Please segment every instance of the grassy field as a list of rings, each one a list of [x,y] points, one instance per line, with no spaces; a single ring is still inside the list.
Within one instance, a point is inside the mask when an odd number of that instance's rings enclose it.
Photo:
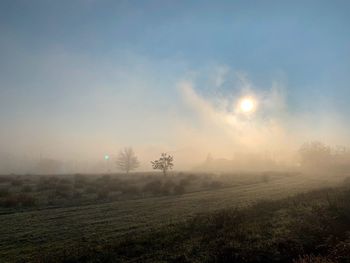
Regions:
[[[263,199],[278,199],[325,186],[336,185],[340,178],[329,179],[312,176],[293,175],[279,177],[268,182],[254,182],[246,184],[231,186],[210,190],[200,190],[180,195],[161,196],[118,201],[87,205],[26,211],[4,214],[0,216],[0,256],[3,262],[29,261],[40,254],[60,251],[72,247],[76,244],[83,244],[87,246],[99,244],[105,244],[119,237],[126,236],[136,233],[189,219],[196,215],[230,207],[243,207]]]
[[[66,263],[71,262],[79,263],[96,262],[112,263],[119,262],[123,263],[130,262],[151,263],[155,262],[212,263],[210,262],[261,263],[283,262],[290,263],[350,263],[350,190],[348,182],[339,187],[329,188],[324,188],[278,200],[262,201],[246,207],[238,209],[228,208],[195,216],[187,221],[159,227],[151,231],[140,232],[121,238],[117,238],[108,243],[88,247],[83,244],[78,244],[62,252],[53,253],[39,257],[38,262]]]

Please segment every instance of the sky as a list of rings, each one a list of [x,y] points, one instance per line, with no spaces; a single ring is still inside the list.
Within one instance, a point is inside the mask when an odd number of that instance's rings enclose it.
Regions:
[[[348,140],[350,105],[350,30],[350,1],[166,1],[113,1],[105,0],[29,1],[5,0],[0,2],[0,158],[35,161],[40,157],[91,162],[103,161],[104,154],[116,155],[124,146],[132,146],[141,159],[143,169],[151,168],[148,162],[164,151],[173,154],[181,167],[188,167],[201,160],[209,153],[222,158],[244,151],[284,153],[296,148],[304,141],[319,140],[332,144],[350,145]],[[254,97],[257,104],[256,111],[248,116],[238,113],[236,107],[240,99],[246,96]]]

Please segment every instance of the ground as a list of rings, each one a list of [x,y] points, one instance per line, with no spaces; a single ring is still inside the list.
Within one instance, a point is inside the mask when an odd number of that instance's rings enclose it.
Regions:
[[[184,223],[202,214],[214,213],[223,209],[238,208],[242,209],[261,200],[275,200],[327,186],[335,186],[343,179],[336,177],[307,176],[296,173],[270,173],[266,179],[266,174],[261,174],[213,176],[204,175],[208,182],[216,181],[215,187],[210,187],[204,182],[201,187],[193,187],[190,182],[182,193],[143,193],[137,195],[125,196],[116,201],[107,198],[101,201],[98,197],[89,201],[84,200],[77,206],[67,204],[69,198],[61,203],[59,202],[54,206],[40,203],[36,206],[3,207],[0,219],[0,256],[5,262],[28,261],[36,261],[43,255],[48,255],[66,251],[77,246],[79,247],[104,246],[125,238],[153,230],[157,230],[170,225]],[[200,174],[192,175],[184,174],[174,175],[170,178],[165,179],[151,175],[142,176],[143,180],[149,180],[148,176],[152,177],[152,183],[156,179],[161,181],[161,185],[165,184],[167,180],[174,180],[175,187],[180,181],[189,176],[193,182],[202,182],[203,178]],[[98,176],[91,181],[96,182]],[[113,180],[113,176],[109,180]]]

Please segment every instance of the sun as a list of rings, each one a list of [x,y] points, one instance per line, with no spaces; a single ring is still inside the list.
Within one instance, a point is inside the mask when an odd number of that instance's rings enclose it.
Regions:
[[[243,97],[239,102],[239,108],[241,112],[246,113],[251,113],[255,111],[256,109],[256,103],[255,99],[254,99],[250,97]]]

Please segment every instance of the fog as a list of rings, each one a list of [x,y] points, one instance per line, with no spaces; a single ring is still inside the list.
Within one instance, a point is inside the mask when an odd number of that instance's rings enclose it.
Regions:
[[[338,5],[325,4],[315,9],[313,5],[280,4],[250,6],[243,3],[204,4],[199,11],[196,6],[174,5],[160,4],[156,1],[142,7],[122,1],[109,4],[96,1],[78,2],[73,6],[67,3],[45,4],[39,1],[22,9],[25,15],[19,16],[15,4],[7,4],[2,8],[0,43],[0,173],[36,173],[38,164],[44,160],[58,164],[58,173],[101,173],[106,171],[117,172],[115,158],[123,147],[132,147],[141,162],[137,171],[152,170],[150,163],[164,151],[174,156],[175,170],[192,170],[202,166],[209,154],[216,160],[238,160],[240,169],[255,169],[257,159],[268,160],[272,167],[266,164],[262,169],[274,169],[278,166],[295,167],[300,164],[298,150],[306,142],[319,141],[330,146],[349,146],[348,102],[349,94],[348,67],[348,17]],[[243,98],[252,98],[254,109],[250,112],[242,112],[239,106]],[[112,156],[106,164],[104,155]]]
[[[13,85],[14,92],[3,92],[6,110],[2,112],[2,123],[0,164],[1,173],[39,173],[40,162],[52,162],[52,173],[91,173],[118,172],[115,159],[121,149],[131,145],[140,161],[139,171],[148,171],[152,169],[150,162],[159,157],[160,153],[166,152],[174,156],[175,171],[203,169],[228,171],[294,169],[300,166],[299,148],[306,142],[319,141],[333,147],[350,145],[346,135],[348,127],[341,114],[325,103],[321,108],[318,102],[327,100],[320,94],[316,101],[307,94],[298,101],[293,101],[286,78],[278,76],[261,85],[251,79],[249,73],[235,70],[223,65],[213,65],[191,70],[184,59],[156,60],[132,54],[123,55],[122,63],[115,64],[110,61],[76,56],[60,50],[55,50],[36,57],[28,55],[26,64],[33,64],[31,68],[16,68],[24,62],[18,57],[13,66],[24,81],[19,84],[9,77],[5,79],[9,86]],[[240,99],[248,96],[254,99],[254,112],[242,113],[239,108]],[[211,166],[205,165],[208,156],[219,163]],[[106,153],[111,157],[108,161],[104,160]]]
[[[168,1],[92,0],[0,0],[0,262],[235,262],[239,263],[256,262],[350,262],[350,87],[350,1],[338,0],[281,1],[271,0]]]

